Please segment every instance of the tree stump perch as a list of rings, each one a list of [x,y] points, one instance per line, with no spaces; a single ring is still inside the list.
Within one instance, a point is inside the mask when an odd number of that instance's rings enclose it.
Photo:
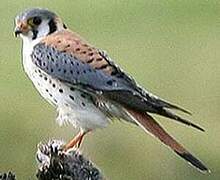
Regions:
[[[38,168],[36,176],[38,180],[104,180],[104,178],[102,174],[98,168],[89,160],[84,157],[79,151],[80,150],[73,150],[66,152],[62,152],[61,147],[65,144],[61,141],[56,140],[52,140],[45,144],[39,143],[36,155],[36,159],[38,164]],[[10,173],[6,173],[0,174],[0,180],[16,180],[15,176],[13,173],[9,172]]]

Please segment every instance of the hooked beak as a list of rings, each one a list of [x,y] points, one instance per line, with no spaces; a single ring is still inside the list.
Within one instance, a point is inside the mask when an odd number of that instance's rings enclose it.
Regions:
[[[17,26],[14,31],[14,34],[17,39],[18,36],[18,34],[19,36],[22,32]]]
[[[20,35],[20,34],[24,34],[28,32],[29,31],[29,27],[28,27],[27,23],[22,22],[18,22],[16,25],[14,32],[15,36],[16,37]]]

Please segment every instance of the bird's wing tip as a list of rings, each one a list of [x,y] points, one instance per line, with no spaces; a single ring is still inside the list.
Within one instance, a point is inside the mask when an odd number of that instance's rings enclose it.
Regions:
[[[175,106],[176,108],[174,109],[176,109],[183,112],[184,113],[188,114],[188,115],[192,116],[192,112],[188,110],[184,109],[181,107]]]
[[[205,132],[205,129],[197,125],[192,123],[191,126],[203,132]]]

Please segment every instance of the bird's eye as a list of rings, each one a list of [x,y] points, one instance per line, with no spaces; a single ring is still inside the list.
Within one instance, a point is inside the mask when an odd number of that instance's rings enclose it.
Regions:
[[[42,21],[40,17],[35,17],[33,18],[33,22],[35,25],[39,25],[41,22]]]
[[[28,24],[32,25],[30,26],[35,26],[40,25],[42,21],[40,17],[36,16],[37,17],[34,17],[28,20]]]

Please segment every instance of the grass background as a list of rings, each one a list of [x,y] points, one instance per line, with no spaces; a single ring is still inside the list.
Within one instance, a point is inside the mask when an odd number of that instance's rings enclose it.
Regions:
[[[61,138],[67,140],[71,138],[76,131],[71,127],[58,127],[54,120],[56,115],[55,110],[43,100],[39,96],[28,79],[24,74],[21,64],[21,40],[13,38],[13,20],[16,14],[26,8],[38,6],[48,8],[58,13],[72,30],[77,31],[91,43],[100,48],[106,49],[114,60],[128,72],[144,87],[158,95],[170,101],[183,106],[193,112],[193,118],[189,117],[206,129],[205,134],[194,130],[160,117],[156,117],[164,127],[189,149],[207,164],[213,174],[203,175],[192,168],[154,138],[145,134],[142,130],[129,124],[117,122],[113,123],[106,130],[99,130],[87,136],[82,147],[83,153],[95,162],[109,179],[120,179],[181,180],[215,180],[220,179],[220,87],[220,5],[219,1],[187,0],[160,0],[140,0],[132,1],[114,0],[110,1],[106,0],[83,1],[77,0],[72,1],[58,0],[49,1],[41,0],[17,0],[15,1],[0,1],[0,34],[0,163],[0,171],[14,170],[19,179],[34,179],[36,166],[35,159],[36,144],[40,141],[46,141],[50,138]]]

